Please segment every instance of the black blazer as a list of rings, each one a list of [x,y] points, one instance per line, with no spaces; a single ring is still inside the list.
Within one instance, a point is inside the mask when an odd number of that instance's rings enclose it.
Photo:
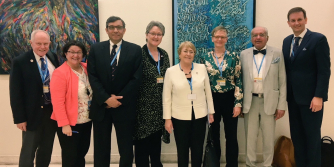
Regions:
[[[44,105],[43,90],[43,85],[35,57],[32,50],[31,50],[13,59],[12,66],[10,74],[10,102],[12,110],[14,121],[15,124],[27,122],[27,130],[35,130],[41,122],[43,114],[42,107]],[[56,68],[60,65],[56,55],[47,53],[47,57]]]
[[[291,43],[293,39],[294,35],[293,34],[285,38],[283,42],[283,51],[287,76],[287,80],[288,102],[293,99],[289,99],[293,96],[297,103],[297,104],[304,105],[309,105],[314,97],[322,97],[324,102],[328,100],[328,93],[330,73],[330,61],[329,46],[327,40],[325,36],[319,33],[313,32],[308,29],[294,57],[290,58]]]
[[[133,119],[135,118],[135,110],[138,92],[142,76],[142,54],[140,46],[123,40],[122,43],[119,59],[117,68],[115,72],[113,82],[111,79],[110,62],[111,64],[110,53],[110,42],[108,41],[97,43],[91,46],[87,62],[87,68],[90,84],[93,90],[93,96],[90,114],[90,118],[97,121],[101,121],[103,119],[106,107],[105,101],[113,94],[117,96],[123,96],[123,99],[118,100],[123,104],[117,108],[112,108],[112,116],[119,121]]]

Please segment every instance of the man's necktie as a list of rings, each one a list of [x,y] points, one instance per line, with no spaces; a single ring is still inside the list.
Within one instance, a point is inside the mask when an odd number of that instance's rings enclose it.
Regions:
[[[49,71],[46,65],[45,60],[45,59],[41,57],[40,59],[41,61],[41,68],[42,74],[41,74],[43,78],[43,86],[44,102],[45,104],[49,104],[51,103],[50,90],[50,78]],[[48,90],[46,94],[44,90],[45,89],[46,89],[46,86]]]
[[[114,57],[116,56],[116,51],[117,45],[113,45],[113,46],[110,57],[111,57],[111,61],[115,58],[115,59],[112,65],[111,64],[111,69],[112,81],[114,78],[114,73],[116,69],[117,63],[117,58]]]
[[[266,49],[264,49],[259,51],[257,50],[253,50],[253,54],[255,55],[259,53],[262,53],[264,56],[266,53]]]
[[[291,57],[294,57],[296,54],[299,47],[299,42],[301,38],[302,37],[295,37],[295,40],[293,45],[293,49],[291,55]]]

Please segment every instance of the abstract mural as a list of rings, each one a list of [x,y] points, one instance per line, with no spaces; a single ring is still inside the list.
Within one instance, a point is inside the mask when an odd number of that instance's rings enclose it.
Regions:
[[[195,46],[197,51],[194,62],[197,62],[199,57],[212,50],[214,46],[211,39],[211,31],[217,26],[221,25],[228,29],[228,40],[226,47],[228,50],[239,53],[245,49],[252,46],[251,42],[250,33],[254,25],[255,0],[173,0],[173,42],[174,64],[178,64],[178,56],[177,49],[180,43],[187,41],[191,41]]]
[[[75,40],[83,42],[88,50],[92,44],[99,41],[98,9],[98,0],[0,0],[0,51],[1,63],[0,74],[8,74],[10,71],[12,59],[22,53],[31,49],[29,42],[31,32],[36,29],[41,29],[49,32],[51,39],[51,43],[50,50],[57,54],[61,63],[65,61],[61,56],[61,50],[67,41],[71,40]]]

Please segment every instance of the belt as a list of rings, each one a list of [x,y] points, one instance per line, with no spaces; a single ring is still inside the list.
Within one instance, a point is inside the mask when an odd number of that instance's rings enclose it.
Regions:
[[[260,98],[263,98],[263,93],[258,93],[260,94],[255,93],[252,93],[252,96],[256,96]]]

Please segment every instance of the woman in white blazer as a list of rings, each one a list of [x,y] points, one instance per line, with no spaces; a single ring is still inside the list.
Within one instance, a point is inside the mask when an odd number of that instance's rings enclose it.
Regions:
[[[165,129],[170,133],[174,128],[174,134],[177,147],[178,161],[178,167],[188,167],[189,159],[189,147],[191,150],[191,167],[200,167],[202,163],[203,147],[206,129],[207,115],[209,118],[209,123],[213,122],[214,107],[208,75],[205,66],[201,64],[193,63],[194,58],[196,51],[195,47],[191,42],[187,41],[180,44],[178,51],[180,63],[167,69],[164,80],[163,95],[163,117],[165,120]]]

